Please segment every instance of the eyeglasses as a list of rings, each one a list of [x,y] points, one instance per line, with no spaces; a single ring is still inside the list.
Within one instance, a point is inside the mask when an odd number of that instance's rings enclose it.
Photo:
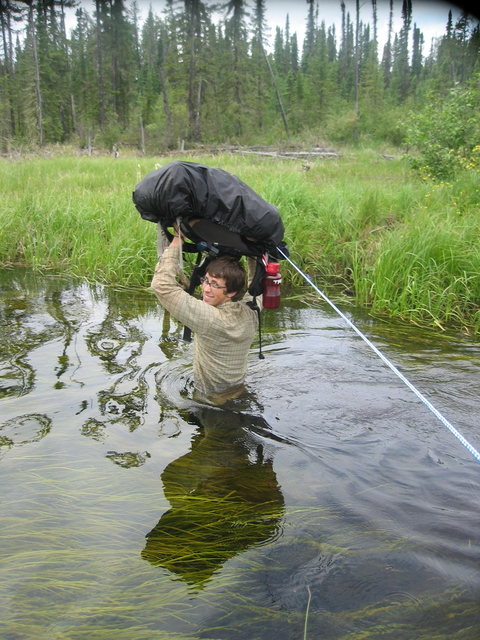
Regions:
[[[215,282],[211,281],[207,278],[205,277],[201,277],[200,280],[201,284],[204,284],[211,287],[213,289],[224,289],[228,288],[226,286],[222,286]]]

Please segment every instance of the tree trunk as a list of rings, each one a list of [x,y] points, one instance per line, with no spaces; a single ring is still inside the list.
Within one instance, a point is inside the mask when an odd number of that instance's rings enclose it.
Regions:
[[[61,16],[61,26],[64,44],[64,50],[66,58],[68,71],[68,84],[70,91],[70,105],[71,119],[72,129],[73,133],[77,133],[76,117],[75,108],[74,96],[72,92],[72,83],[71,79],[72,75],[71,70],[71,61],[69,53],[68,44],[67,34],[66,30],[65,9],[65,5],[64,0],[60,0]]]
[[[198,82],[197,99],[195,119],[194,130],[194,140],[201,140],[201,101],[202,79],[201,75]]]
[[[391,76],[392,54],[392,44],[393,22],[393,0],[390,0],[389,9],[388,36],[387,42],[385,46],[383,62],[384,82],[385,88],[389,88]]]
[[[72,124],[72,129],[73,133],[77,133],[77,127],[76,116],[75,105],[74,96],[72,92],[70,95],[71,108]]]
[[[110,21],[113,39],[111,42],[112,45],[111,50],[111,57],[112,55],[111,63],[113,72],[112,77],[112,90],[113,108],[120,120],[120,115],[119,101],[118,99],[120,82],[119,77],[120,77],[119,64],[119,36],[118,31],[119,27],[118,23],[119,17],[118,13],[114,8],[113,0],[110,0]]]
[[[190,7],[189,26],[189,53],[190,57],[189,64],[189,80],[188,103],[189,117],[190,131],[192,132],[192,136],[194,137],[195,123],[194,92],[195,53],[195,36],[194,13],[193,0]]]
[[[39,139],[39,143],[42,148],[43,145],[43,125],[42,104],[42,100],[40,84],[40,77],[38,57],[37,44],[34,20],[33,1],[31,1],[29,5],[29,26],[32,43],[33,59],[34,65],[36,98],[37,114],[37,123]]]
[[[6,84],[6,96],[7,100],[6,111],[8,114],[7,130],[12,138],[15,134],[15,113],[13,103],[13,57],[12,34],[10,14],[8,7],[2,8],[0,15],[2,30],[3,49],[4,53]]]
[[[360,23],[359,16],[360,9],[359,6],[359,0],[356,0],[356,17],[355,40],[355,85],[354,89],[355,95],[354,102],[355,120],[354,140],[358,140],[358,125],[359,103],[359,21]]]
[[[286,133],[288,139],[290,142],[290,134],[287,120],[280,94],[277,85],[273,71],[271,67],[270,62],[263,46],[263,43],[260,43],[261,48],[269,71],[276,94],[277,99],[281,113]]]
[[[145,144],[145,136],[143,122],[142,116],[140,114],[140,119],[141,139],[141,148],[143,155],[146,155]]]
[[[98,88],[99,92],[100,114],[99,112],[100,127],[103,129],[105,117],[105,97],[103,73],[103,47],[100,16],[100,8],[101,4],[100,0],[95,0],[96,14],[97,51],[98,73]]]
[[[170,140],[172,136],[172,118],[171,114],[166,86],[164,69],[163,68],[163,64],[160,64],[159,69],[160,82],[165,114],[167,122],[167,126],[168,136]]]

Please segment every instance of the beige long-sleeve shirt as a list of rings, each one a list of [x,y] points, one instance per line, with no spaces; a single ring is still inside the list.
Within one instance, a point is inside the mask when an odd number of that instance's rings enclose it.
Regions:
[[[250,297],[246,295],[242,301],[227,301],[215,307],[188,294],[176,280],[179,255],[179,247],[170,246],[157,264],[151,285],[162,306],[169,311],[174,318],[194,331],[194,355],[193,366],[195,387],[203,394],[220,393],[242,385],[246,375],[248,354],[258,326],[257,313],[246,304]]]

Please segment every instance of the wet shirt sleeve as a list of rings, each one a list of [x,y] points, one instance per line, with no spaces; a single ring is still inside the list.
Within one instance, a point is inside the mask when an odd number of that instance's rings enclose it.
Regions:
[[[179,247],[169,246],[156,266],[151,286],[162,306],[170,312],[173,317],[196,333],[206,333],[211,329],[215,321],[216,313],[214,308],[195,298],[186,292],[176,278],[179,258]]]

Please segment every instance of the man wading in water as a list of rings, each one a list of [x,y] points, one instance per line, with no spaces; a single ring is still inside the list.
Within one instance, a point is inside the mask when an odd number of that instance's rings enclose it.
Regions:
[[[197,299],[186,292],[176,278],[182,246],[177,233],[157,264],[151,285],[162,306],[177,320],[195,332],[193,367],[195,388],[203,395],[210,396],[220,394],[226,398],[237,395],[242,391],[247,369],[248,354],[258,326],[258,314],[246,302],[252,299],[248,294],[240,301],[239,299],[246,285],[246,276],[243,268],[236,258],[227,256],[215,259],[207,267],[206,275],[202,280],[202,299]],[[249,276],[254,273],[255,260],[249,258]],[[261,306],[261,297],[256,297],[257,305]]]

